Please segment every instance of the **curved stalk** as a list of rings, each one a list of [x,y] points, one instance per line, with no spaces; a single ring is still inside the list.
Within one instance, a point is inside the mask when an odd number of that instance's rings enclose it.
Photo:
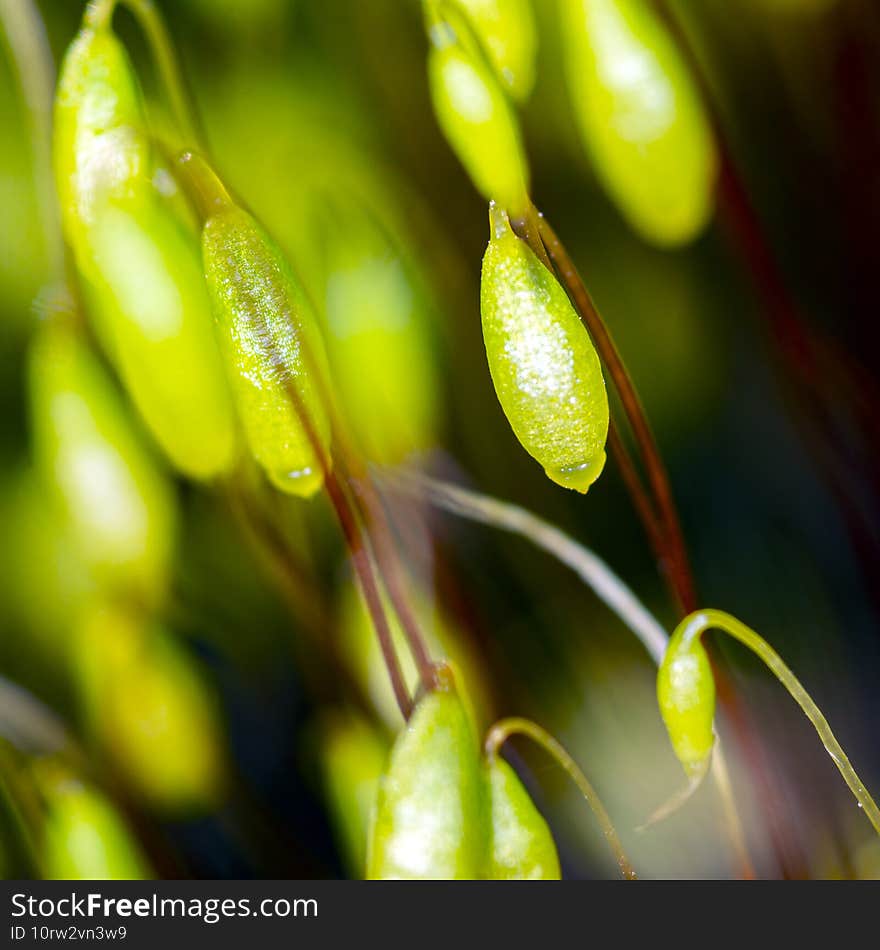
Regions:
[[[580,768],[564,747],[544,729],[532,721],[518,717],[502,719],[489,729],[485,742],[485,751],[490,760],[497,755],[502,745],[512,736],[517,734],[525,736],[537,744],[558,763],[579,789],[596,818],[616,860],[622,876],[627,880],[636,880],[637,876],[625,853],[609,815],[597,793]]]
[[[788,691],[798,704],[813,726],[826,750],[876,831],[880,834],[880,810],[869,792],[858,776],[820,709],[794,674],[777,653],[759,634],[732,616],[722,611],[707,609],[692,614],[681,622],[674,635],[681,638],[681,643],[685,646],[697,640],[709,629],[721,630],[740,642],[759,657]]]
[[[183,79],[175,49],[162,15],[152,0],[93,0],[85,14],[84,22],[95,28],[107,28],[119,3],[125,5],[135,16],[146,38],[170,106],[175,123],[180,131],[190,144],[203,148],[203,139],[187,87]]]

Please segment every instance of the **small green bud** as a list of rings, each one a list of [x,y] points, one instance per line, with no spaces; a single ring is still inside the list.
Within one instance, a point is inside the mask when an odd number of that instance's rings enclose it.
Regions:
[[[392,747],[390,763],[380,785],[368,849],[368,878],[373,879],[410,879],[469,880],[481,878],[485,865],[487,816],[484,784],[477,745],[468,713],[452,686],[425,694]]]
[[[231,470],[236,458],[236,432],[230,397],[213,331],[195,238],[154,186],[152,149],[137,80],[123,47],[108,28],[82,29],[62,65],[55,114],[55,168],[65,233],[73,249],[101,340],[152,434],[177,469],[193,478],[208,479]]]
[[[690,779],[702,777],[708,767],[714,742],[715,682],[708,657],[698,635],[693,636],[691,628],[686,625],[678,628],[669,642],[657,675],[657,693],[660,710],[676,755]]]
[[[544,468],[549,478],[563,486],[585,493],[605,466],[605,445],[609,424],[609,407],[599,359],[589,335],[559,283],[524,242],[513,233],[506,215],[493,207],[491,239],[482,265],[481,304],[483,335],[492,379],[501,406],[519,442]]]
[[[432,44],[428,63],[430,90],[435,113],[440,127],[477,189],[489,200],[493,200],[512,213],[521,213],[528,205],[529,171],[516,115],[497,78],[482,59],[458,40],[451,25],[437,22],[431,29]]]
[[[52,880],[143,880],[155,877],[147,860],[119,813],[102,794],[53,763],[44,760],[36,764],[35,771],[46,809],[41,845],[41,864],[45,878]]]
[[[489,792],[492,830],[488,878],[495,880],[559,880],[561,876],[558,855],[550,830],[514,771],[504,760],[497,756],[491,756],[485,767]]]
[[[484,44],[494,66],[510,94],[517,100],[524,101],[529,95],[535,82],[535,60],[537,45],[537,34],[530,0],[452,0],[463,12]]]
[[[33,436],[37,468],[70,526],[73,542],[99,583],[107,590],[149,604],[156,604],[164,594],[175,527],[174,499],[170,487],[132,428],[117,395],[96,359],[72,331],[56,326],[45,326],[34,340],[30,356],[30,396]]]
[[[711,215],[718,161],[711,128],[698,90],[674,41],[647,0],[561,0],[569,85],[582,135],[600,181],[636,231],[660,246],[673,246],[689,242],[703,229]]]
[[[328,380],[326,355],[316,319],[282,252],[250,214],[229,202],[208,218],[203,231],[203,256],[205,273],[236,402],[251,451],[271,480],[280,490],[304,497],[312,496],[323,485],[324,465],[329,463],[330,422],[325,406],[325,392],[320,379]]]
[[[114,765],[135,790],[153,806],[172,813],[186,813],[214,806],[223,793],[225,781],[221,729],[215,703],[187,654],[169,635],[117,607],[97,606],[85,615],[76,631],[75,666],[78,687],[87,723]]]

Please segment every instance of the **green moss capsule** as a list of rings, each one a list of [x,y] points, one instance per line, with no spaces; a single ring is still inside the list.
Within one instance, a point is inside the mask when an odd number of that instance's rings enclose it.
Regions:
[[[87,725],[113,763],[135,791],[155,807],[174,813],[197,811],[214,805],[222,798],[225,783],[221,728],[215,703],[189,657],[170,635],[115,606],[97,605],[86,614],[76,630],[75,657],[76,680]]]
[[[33,342],[30,357],[30,396],[33,436],[37,468],[69,525],[75,547],[103,588],[148,604],[156,604],[164,594],[175,527],[172,490],[133,430],[118,397],[98,362],[74,333],[62,327],[45,327]]]
[[[695,627],[681,624],[672,637],[658,671],[657,688],[659,707],[675,753],[689,778],[698,780],[708,767],[714,742],[715,683],[709,660]]]
[[[435,113],[441,129],[476,187],[487,199],[492,200],[513,213],[521,213],[527,206],[529,171],[516,115],[492,69],[472,50],[459,40],[450,24],[438,23],[431,28],[432,45],[428,63],[430,90]]]
[[[692,239],[704,228],[712,212],[717,158],[712,132],[698,91],[671,36],[646,0],[562,0],[569,86],[582,135],[601,182],[635,230],[649,240],[663,246],[679,245]]]
[[[329,813],[337,842],[349,874],[356,879],[362,879],[366,872],[366,850],[370,824],[377,797],[379,782],[388,759],[389,743],[385,733],[363,718],[352,713],[333,713],[325,717],[320,724],[318,737],[323,781]]]
[[[483,876],[486,856],[486,797],[477,744],[466,709],[451,686],[425,695],[394,744],[387,772],[380,783],[376,810],[368,848],[368,878],[373,879],[477,879]]]
[[[321,379],[327,380],[327,363],[322,341],[313,312],[281,251],[250,214],[235,205],[226,204],[206,221],[203,233],[204,268],[238,409],[251,451],[272,482],[283,491],[308,498],[323,485],[324,465],[329,464],[330,426]]]
[[[154,161],[136,76],[121,44],[108,28],[84,28],[71,46],[62,66],[55,111],[55,168],[64,228],[83,277],[88,303],[102,341],[152,434],[174,465],[190,477],[208,479],[230,470],[236,458],[236,435],[230,398],[211,324],[210,306],[204,286],[195,236],[153,185]]]
[[[589,336],[561,286],[523,241],[516,237],[504,212],[492,209],[492,235],[482,265],[481,304],[483,335],[492,379],[501,406],[519,442],[544,468],[549,478],[563,486],[585,493],[604,468],[609,416],[608,402],[599,359]]]
[[[490,803],[491,825],[491,839],[487,877],[494,880],[559,880],[561,876],[558,855],[550,830],[514,771],[503,759],[493,756],[485,765]]]
[[[322,192],[313,196],[308,233],[315,250],[315,265],[312,269],[324,318],[325,336],[337,394],[358,445],[369,459],[387,465],[399,464],[411,453],[434,445],[438,413],[438,384],[428,318],[429,306],[426,293],[393,237],[353,195],[338,203]]]
[[[43,761],[34,766],[46,810],[41,839],[41,864],[44,877],[51,880],[144,880],[154,877],[148,861],[120,815],[108,800],[99,792],[54,763]]]
[[[525,100],[532,90],[535,79],[535,60],[537,45],[537,34],[530,0],[452,0],[469,19],[484,44],[494,66],[511,96],[520,101]]]

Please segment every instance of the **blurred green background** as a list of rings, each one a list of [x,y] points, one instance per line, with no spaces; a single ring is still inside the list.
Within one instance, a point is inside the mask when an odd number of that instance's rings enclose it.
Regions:
[[[724,131],[789,294],[783,301],[736,235],[737,207],[721,182],[718,211],[709,230],[689,248],[656,251],[632,233],[598,186],[576,134],[560,61],[560,34],[553,1],[532,0],[538,28],[537,84],[522,112],[536,201],[568,245],[636,380],[670,471],[703,604],[731,611],[763,634],[787,660],[822,708],[869,788],[880,786],[880,478],[876,275],[880,269],[880,11],[872,0],[746,0],[735,12],[722,0],[671,4],[703,68]],[[0,522],[0,733],[33,732],[36,715],[11,683],[42,702],[72,736],[76,764],[113,798],[158,875],[212,877],[334,877],[357,872],[326,768],[340,711],[358,704],[352,689],[368,631],[349,644],[345,555],[325,501],[268,500],[273,518],[306,567],[306,593],[290,607],[222,492],[177,482],[179,521],[171,591],[154,622],[162,629],[159,667],[179,669],[183,721],[199,718],[186,703],[207,704],[209,725],[191,741],[216,745],[197,807],[177,807],[152,788],[157,764],[102,738],[77,693],[71,618],[83,585],[31,483],[24,352],[40,314],[47,269],[22,102],[8,57],[0,60]],[[429,359],[413,371],[432,381],[434,470],[538,512],[602,554],[670,630],[676,619],[614,464],[584,498],[554,486],[515,441],[492,390],[479,327],[479,269],[488,234],[486,209],[438,131],[428,97],[420,5],[402,0],[169,0],[163,3],[219,172],[308,277],[325,232],[357,239],[350,195],[381,213],[423,321]],[[402,513],[411,530],[407,560],[427,606],[452,627],[487,710],[533,717],[564,741],[602,796],[642,877],[730,877],[735,871],[710,787],[669,821],[639,835],[633,830],[681,781],[656,708],[652,662],[628,630],[565,569],[519,540],[436,513]],[[738,646],[717,642],[745,717],[749,747],[721,720],[752,856],[761,876],[880,877],[880,848],[810,728],[773,678]],[[555,833],[566,877],[610,877],[613,863],[579,794],[552,765],[531,751],[514,761]],[[132,677],[116,722],[147,708],[175,709],[139,665],[111,659],[97,632],[85,660]],[[76,33],[82,6],[72,0],[39,3],[56,61]],[[132,17],[123,9],[115,18],[151,102],[162,112],[151,59]],[[15,821],[0,813],[0,865],[7,877],[34,874]]]

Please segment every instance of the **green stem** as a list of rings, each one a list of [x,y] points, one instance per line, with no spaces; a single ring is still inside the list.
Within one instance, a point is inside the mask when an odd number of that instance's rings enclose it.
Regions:
[[[190,144],[203,148],[203,138],[195,117],[196,113],[180,69],[175,49],[166,25],[153,0],[93,0],[86,12],[84,22],[95,29],[107,29],[117,6],[121,2],[134,14],[148,42],[178,130]]]
[[[576,762],[562,745],[542,727],[524,718],[514,717],[501,720],[490,729],[485,740],[485,751],[490,760],[497,755],[501,746],[513,735],[524,735],[537,744],[557,762],[579,789],[595,816],[623,875],[626,880],[636,880],[637,876],[625,853],[612,821],[599,796]]]
[[[708,629],[718,629],[733,637],[754,652],[768,667],[796,701],[815,729],[826,750],[876,831],[880,834],[880,810],[855,771],[821,711],[794,674],[772,647],[756,632],[732,616],[722,611],[707,609],[693,613],[681,623],[673,636],[680,636],[682,644],[686,646],[702,636]]]

